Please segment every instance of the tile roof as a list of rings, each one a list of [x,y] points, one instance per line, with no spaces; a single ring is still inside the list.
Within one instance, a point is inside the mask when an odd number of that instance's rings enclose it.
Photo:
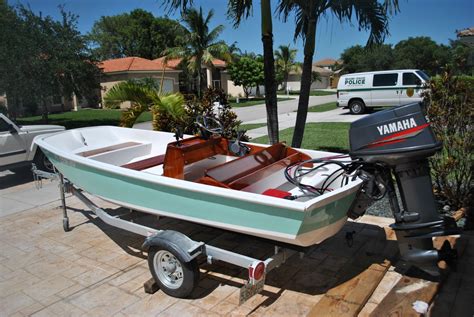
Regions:
[[[104,73],[118,72],[129,71],[162,71],[164,66],[160,63],[143,58],[137,57],[124,57],[126,58],[121,58],[106,60],[99,63],[99,68],[101,68]],[[172,70],[174,69],[166,66],[166,70]]]
[[[179,67],[178,66],[182,59],[180,58],[176,58],[174,59],[169,59],[167,62],[167,66],[173,68]],[[216,67],[226,67],[227,65],[225,61],[215,58],[212,61],[213,66]],[[161,57],[154,60],[153,61],[161,63],[163,63],[164,59],[164,57]]]
[[[471,27],[469,28],[457,31],[457,36],[459,37],[474,36],[474,27]]]
[[[332,66],[340,62],[336,60],[331,58],[326,58],[324,59],[323,59],[313,63],[313,65],[318,66]]]

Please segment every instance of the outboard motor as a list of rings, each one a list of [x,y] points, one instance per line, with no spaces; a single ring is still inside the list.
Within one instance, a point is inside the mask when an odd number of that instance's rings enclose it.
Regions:
[[[439,275],[437,261],[444,260],[448,263],[456,257],[456,251],[451,249],[449,242],[439,251],[433,249],[432,237],[455,234],[459,234],[455,221],[450,217],[441,218],[438,212],[433,192],[430,170],[427,158],[442,148],[442,143],[437,141],[426,117],[421,103],[413,103],[407,105],[379,112],[356,121],[352,123],[349,132],[351,155],[353,159],[360,159],[363,163],[358,173],[364,183],[349,213],[349,217],[356,218],[364,213],[367,207],[376,199],[388,195],[395,222],[391,227],[395,230],[402,259],[416,266],[433,275]],[[401,200],[401,207],[398,201],[393,180],[395,178]]]

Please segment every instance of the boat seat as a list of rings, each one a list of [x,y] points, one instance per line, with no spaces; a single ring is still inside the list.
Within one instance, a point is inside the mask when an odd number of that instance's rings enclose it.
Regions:
[[[121,167],[139,171],[147,169],[156,166],[160,165],[164,163],[165,155],[163,154],[161,155],[160,155],[149,158],[134,162],[123,165]]]
[[[116,144],[109,146],[95,149],[76,153],[77,155],[85,157],[88,157],[109,152],[116,150],[125,148],[138,145],[140,145],[143,143],[135,142],[125,142],[123,143]]]
[[[274,163],[280,160],[286,156],[287,148],[283,143],[278,143],[252,154],[245,156],[210,169],[205,172],[205,176],[209,177],[220,183],[228,184],[236,180]]]

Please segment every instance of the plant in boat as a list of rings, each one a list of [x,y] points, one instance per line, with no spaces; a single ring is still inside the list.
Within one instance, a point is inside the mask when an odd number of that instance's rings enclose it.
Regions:
[[[120,104],[127,101],[131,103],[130,107],[121,114],[120,126],[125,127],[132,127],[139,116],[144,112],[150,110],[152,113],[153,130],[171,131],[182,121],[185,113],[184,102],[184,98],[180,93],[172,94],[160,94],[159,89],[152,83],[155,81],[147,80],[130,80],[116,84],[108,91],[104,97],[104,106],[108,108],[118,108]]]
[[[473,127],[474,117],[474,78],[470,76],[455,76],[448,70],[444,74],[429,81],[427,89],[423,94],[424,100],[427,105],[427,114],[430,119],[433,130],[438,140],[443,141],[443,149],[430,159],[436,189],[451,206],[457,208],[465,206],[472,206],[474,174],[474,131]]]

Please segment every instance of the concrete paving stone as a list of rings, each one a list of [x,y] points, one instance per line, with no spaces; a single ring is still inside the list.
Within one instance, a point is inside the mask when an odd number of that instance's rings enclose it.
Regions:
[[[219,314],[224,316],[228,316],[231,312],[237,309],[238,305],[233,304],[228,301],[225,300],[220,302],[211,309],[211,311]]]
[[[127,316],[154,316],[162,312],[171,306],[179,301],[179,299],[169,296],[162,292],[158,290],[155,294],[149,295],[143,298],[122,310],[121,313]]]
[[[237,291],[238,289],[229,285],[221,284],[216,287],[211,293],[201,298],[193,300],[192,304],[206,310],[210,310],[220,302],[224,300],[228,297],[233,293]]]
[[[107,312],[109,316],[138,301],[139,298],[116,287],[114,287],[108,284],[102,284],[91,289],[86,292],[82,292],[79,294],[71,296],[68,301],[72,304],[87,312],[92,316],[94,316],[103,312]]]
[[[92,285],[101,282],[105,283],[114,273],[111,273],[99,268],[89,268],[87,271],[71,279],[75,282],[81,285],[86,286]]]
[[[308,301],[308,297],[302,297],[293,291],[285,290],[279,298],[268,307],[263,315],[266,316],[305,316],[308,314],[318,298],[315,298],[315,302]]]
[[[31,305],[21,309],[16,313],[21,314],[21,316],[30,316],[39,311],[43,309],[44,309],[44,305],[43,305],[39,303],[35,303]]]
[[[33,285],[28,289],[24,291],[27,295],[36,300],[39,301],[46,298],[56,294],[63,290],[68,288],[75,284],[74,282],[67,278],[61,275],[57,275],[46,279],[38,283]]]
[[[0,196],[0,217],[1,217],[9,215],[15,215],[20,211],[31,209],[31,208],[35,207],[35,205],[23,202],[13,199],[2,196]]]
[[[15,276],[5,281],[0,282],[0,298],[3,298],[15,293],[22,291],[27,289],[36,283],[42,281],[37,277],[25,271],[23,273]]]
[[[121,255],[110,250],[103,249],[99,247],[91,247],[80,252],[80,255],[88,258],[95,261],[105,263],[111,263],[115,262],[114,259]]]
[[[76,294],[77,294],[85,289],[86,287],[82,285],[76,283],[71,286],[55,294],[58,296],[64,299]]]
[[[39,311],[32,315],[34,317],[42,317],[59,316],[63,317],[64,316],[68,316],[72,317],[77,316],[82,316],[86,313],[77,307],[69,303],[63,301],[59,301]]]
[[[143,284],[150,278],[149,273],[147,274],[143,274],[120,285],[119,288],[126,291],[134,294],[138,291],[142,290],[144,292],[143,288]]]
[[[34,265],[25,266],[25,270],[38,277],[43,279],[53,275],[58,275],[63,271],[67,269],[70,262],[61,257],[57,256],[53,254],[51,254],[42,257],[40,261],[35,262]]]
[[[38,301],[43,305],[46,306],[46,307],[51,305],[62,300],[62,298],[56,295],[53,295],[46,297]]]
[[[22,309],[30,306],[35,303],[34,299],[21,292],[16,292],[4,298],[0,298],[0,312],[6,316],[11,315],[18,311]]]
[[[126,254],[122,254],[115,258],[114,261],[107,263],[111,266],[117,269],[122,270],[123,270],[132,266],[134,266],[138,263],[142,261],[144,261],[144,259],[132,255]]]
[[[193,305],[185,301],[179,301],[169,307],[165,310],[157,314],[156,316],[168,317],[174,317],[178,316],[183,317],[189,317],[200,316],[204,317],[207,316],[211,317],[216,316],[221,316],[218,314],[213,312],[207,311],[203,309]]]
[[[146,275],[149,271],[139,266],[136,266],[126,271],[121,274],[116,275],[113,279],[109,280],[108,283],[114,286],[118,286],[123,284],[142,275]]]

